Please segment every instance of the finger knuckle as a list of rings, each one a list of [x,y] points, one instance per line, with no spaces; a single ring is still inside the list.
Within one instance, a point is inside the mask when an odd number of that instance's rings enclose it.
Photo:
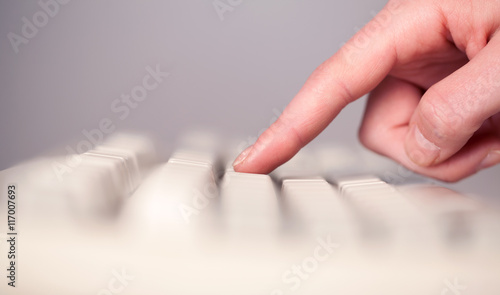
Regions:
[[[428,96],[433,98],[422,102],[420,108],[422,118],[431,129],[435,138],[441,141],[446,141],[454,139],[462,134],[467,128],[467,121],[459,105],[453,103],[445,97],[437,90],[432,88],[428,90]]]

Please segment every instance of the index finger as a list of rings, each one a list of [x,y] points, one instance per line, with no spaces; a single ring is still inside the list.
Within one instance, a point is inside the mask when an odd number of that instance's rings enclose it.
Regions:
[[[299,92],[285,109],[279,118],[259,137],[254,145],[248,148],[237,158],[233,164],[235,171],[250,173],[268,173],[291,158],[303,147],[323,131],[346,105],[369,92],[385,78],[392,68],[396,60],[396,52],[390,28],[395,22],[394,17],[399,8],[391,3],[386,6],[376,17],[350,39],[340,50],[321,65],[313,72]]]

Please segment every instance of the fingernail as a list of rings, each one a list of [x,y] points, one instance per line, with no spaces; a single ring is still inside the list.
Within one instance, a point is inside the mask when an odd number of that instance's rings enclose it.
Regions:
[[[237,168],[237,166],[241,165],[245,160],[249,154],[252,149],[253,145],[247,147],[235,160],[233,163],[233,168]]]
[[[412,125],[409,136],[407,139],[407,151],[408,155],[413,162],[421,166],[428,166],[434,163],[439,156],[440,152],[440,148],[434,144],[424,137],[417,125]]]
[[[493,150],[488,153],[488,154],[479,165],[479,170],[485,169],[491,167],[500,163],[500,150]]]

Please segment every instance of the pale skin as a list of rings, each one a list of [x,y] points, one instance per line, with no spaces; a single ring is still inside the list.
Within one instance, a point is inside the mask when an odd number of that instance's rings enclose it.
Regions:
[[[370,93],[359,135],[361,142],[371,150],[395,160],[409,169],[424,175],[445,181],[456,181],[500,163],[500,32],[500,0],[398,0],[389,2],[379,14],[352,38],[336,53],[315,70],[275,123],[270,126],[258,139],[255,144],[244,151],[234,162],[234,171],[252,173],[268,173],[288,160],[326,128],[346,105],[366,94]]]

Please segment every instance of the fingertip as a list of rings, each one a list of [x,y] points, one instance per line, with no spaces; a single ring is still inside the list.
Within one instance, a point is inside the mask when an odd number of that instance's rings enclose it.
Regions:
[[[232,165],[234,170],[237,172],[244,172],[246,160],[253,149],[253,145],[250,145],[252,146],[247,147],[244,151],[240,153],[236,159],[234,161]]]

